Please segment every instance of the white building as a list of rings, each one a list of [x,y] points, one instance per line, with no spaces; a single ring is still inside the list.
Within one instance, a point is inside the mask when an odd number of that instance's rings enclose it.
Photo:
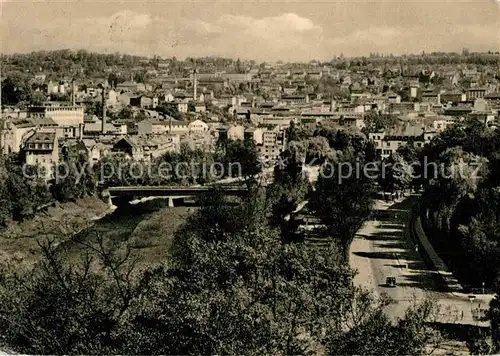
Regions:
[[[190,132],[196,134],[202,134],[208,131],[209,129],[209,125],[201,120],[196,120],[188,124],[189,130]]]
[[[406,126],[384,131],[372,133],[369,133],[369,139],[374,142],[376,152],[383,158],[387,158],[394,154],[400,147],[412,142],[413,142],[414,147],[420,148],[429,143],[438,133],[438,131],[432,128],[427,129],[420,124],[413,125],[408,123]]]
[[[169,121],[162,121],[151,119],[147,119],[137,123],[138,135],[160,134],[167,133],[169,130]]]
[[[84,123],[84,108],[80,106],[60,105],[48,105],[44,106],[33,106],[28,108],[28,117],[32,118],[34,123],[36,124],[37,119],[48,118],[52,118],[57,125],[65,127],[68,126],[75,127],[79,127],[79,125]]]

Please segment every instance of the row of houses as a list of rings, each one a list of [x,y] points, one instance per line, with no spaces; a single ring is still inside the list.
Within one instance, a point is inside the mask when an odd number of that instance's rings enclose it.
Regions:
[[[430,127],[420,123],[407,123],[404,125],[375,132],[369,133],[369,139],[374,143],[377,154],[384,159],[393,155],[403,146],[410,144],[417,148],[421,148],[428,143],[437,135],[441,132],[443,128],[434,126]]]

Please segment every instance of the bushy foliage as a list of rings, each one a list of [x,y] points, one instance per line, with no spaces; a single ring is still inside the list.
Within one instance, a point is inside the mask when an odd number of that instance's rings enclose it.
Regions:
[[[37,208],[51,201],[52,198],[45,181],[38,179],[34,171],[32,171],[32,167],[27,167],[24,171],[20,165],[16,156],[9,156],[7,157],[2,157],[0,164],[0,200],[1,204],[0,213],[0,224],[4,225],[12,220],[21,221],[34,216]]]
[[[331,146],[337,150],[336,156],[321,168],[315,191],[312,195],[310,201],[312,209],[325,226],[324,232],[326,236],[336,239],[341,246],[344,258],[348,261],[349,248],[355,234],[371,214],[373,202],[374,180],[367,175],[363,174],[362,170],[364,165],[371,162],[372,157],[369,153],[369,146],[363,137],[338,130],[334,137],[331,132],[326,134]]]
[[[345,160],[335,162],[335,166],[325,167],[324,173],[320,175],[311,203],[316,214],[321,220],[326,227],[325,234],[339,241],[342,248],[344,259],[348,260],[350,245],[356,233],[371,214],[373,204],[374,182],[360,174],[358,178],[355,173],[349,172],[349,167],[356,167],[357,162],[353,159],[343,159]]]
[[[315,249],[302,244],[282,244],[277,230],[262,221],[262,209],[256,208],[257,199],[249,198],[233,206],[216,193],[206,199],[214,204],[206,204],[191,217],[177,235],[169,259],[163,266],[151,267],[142,273],[133,272],[134,264],[124,255],[115,254],[103,238],[87,244],[89,254],[80,265],[68,265],[63,258],[62,251],[51,243],[40,244],[45,258],[29,273],[3,272],[0,279],[0,331],[8,345],[17,351],[32,354],[316,354],[326,352],[336,354],[380,354],[390,350],[397,354],[420,353],[432,335],[424,325],[432,316],[426,303],[414,307],[395,325],[388,321],[380,309],[388,303],[387,299],[374,300],[369,294],[354,287],[352,281],[353,274],[335,244],[323,249]]]
[[[432,141],[422,152],[420,162],[422,181],[425,188],[421,206],[428,233],[438,251],[446,251],[447,261],[465,283],[474,286],[481,286],[483,282],[488,286],[492,286],[498,275],[500,250],[496,247],[498,238],[498,225],[496,210],[498,195],[496,191],[497,172],[494,166],[495,158],[500,150],[500,142],[498,134],[487,129],[475,120],[461,125],[456,125],[446,130]]]

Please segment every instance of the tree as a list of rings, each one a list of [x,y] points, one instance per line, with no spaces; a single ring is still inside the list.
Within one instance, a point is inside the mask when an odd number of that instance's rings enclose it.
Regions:
[[[246,206],[225,207],[214,200],[214,204],[200,210],[196,221],[205,221],[204,230],[188,223],[175,242],[174,261],[176,280],[171,290],[174,292],[166,305],[167,315],[177,321],[163,324],[163,328],[179,330],[179,324],[188,327],[176,345],[164,341],[165,335],[157,335],[164,340],[156,342],[160,345],[170,345],[175,348],[161,353],[231,353],[243,349],[258,353],[281,352],[288,354],[312,352],[318,347],[315,343],[327,337],[327,330],[339,330],[339,318],[334,317],[348,304],[350,272],[338,262],[338,253],[331,249],[324,251],[307,251],[299,246],[281,245],[277,232],[264,225],[258,215],[248,214]],[[192,310],[189,314],[179,313],[179,310]],[[158,280],[166,280],[160,273]]]
[[[408,140],[410,141],[405,145],[399,146],[396,152],[405,162],[411,163],[418,162],[419,156],[420,151],[415,147],[412,140]]]
[[[65,264],[60,252],[56,251],[55,239],[39,243],[43,258],[33,271],[6,273],[0,279],[0,328],[6,342],[20,352],[32,354],[77,354],[100,353],[119,353],[130,336],[125,325],[132,300],[138,295],[137,282],[131,279],[134,264],[130,262],[128,254],[120,255],[105,246],[103,239],[98,236],[97,243],[87,246],[87,252],[92,251],[96,257],[96,261],[88,254],[84,255],[81,266]],[[97,266],[101,268],[99,273],[94,270]]]
[[[138,83],[147,83],[149,78],[149,75],[148,75],[146,70],[142,70],[134,73],[133,76],[134,81]]]
[[[400,155],[396,154],[395,157],[395,161],[393,167],[395,181],[396,187],[400,192],[403,196],[406,189],[410,188],[413,181],[413,170],[411,165]]]
[[[294,218],[291,214],[300,203],[304,201],[309,187],[309,183],[306,176],[303,173],[303,159],[305,155],[305,149],[298,143],[292,141],[286,150],[281,153],[279,164],[275,166],[274,175],[274,181],[266,190],[266,205],[267,209],[271,215],[271,223],[275,226],[280,227],[282,240],[288,242],[303,238],[297,235],[299,226],[295,223]],[[289,219],[285,219],[288,215]]]
[[[11,214],[13,220],[20,221],[33,217],[37,208],[42,205],[50,201],[50,196],[46,185],[40,177],[35,177],[37,176],[28,170],[26,170],[33,179],[24,174],[22,168],[16,164],[8,163],[9,174],[6,177],[4,182],[8,196],[5,198],[11,200],[9,207]]]
[[[2,88],[1,94],[2,96],[2,102],[5,105],[15,105],[24,102],[28,102],[31,96],[32,90],[29,80],[29,78],[25,73],[17,72],[12,72],[1,82]]]
[[[48,100],[47,99],[47,95],[40,91],[34,91],[31,95],[29,99],[29,103],[36,106],[38,105],[42,105],[44,101]]]
[[[133,112],[131,108],[132,107],[127,106],[125,107],[123,107],[117,115],[117,118],[121,120],[128,120],[132,118],[133,116]]]
[[[467,122],[448,128],[424,147],[421,154],[419,175],[423,176],[422,182],[425,188],[421,206],[422,221],[437,248],[446,250],[446,261],[458,278],[471,285],[480,286],[483,282],[489,287],[496,282],[500,266],[497,261],[499,255],[498,234],[498,217],[494,209],[497,205],[498,195],[495,189],[496,159],[500,147],[497,136],[476,122]]]
[[[96,184],[93,172],[87,163],[86,159],[83,158],[79,160],[68,160],[64,163],[56,166],[57,172],[56,177],[53,181],[51,187],[52,196],[57,200],[61,202],[75,201],[84,197],[94,195],[96,192]]]
[[[164,115],[168,117],[171,117],[176,120],[182,120],[183,118],[182,114],[178,110],[178,106],[172,103],[165,103],[161,105],[155,109],[160,112]]]
[[[389,129],[398,124],[399,120],[396,116],[387,114],[382,114],[375,111],[371,111],[365,118],[365,124],[368,129],[373,132],[373,131],[377,132],[382,130]]]
[[[119,84],[125,81],[124,80],[121,76],[116,74],[117,73],[110,73],[108,76],[108,83],[111,87],[112,88],[116,88],[118,84]]]
[[[388,301],[372,299],[368,292],[353,287],[353,274],[335,243],[320,249],[301,244],[283,244],[276,230],[265,223],[257,199],[249,197],[239,201],[230,201],[216,191],[203,201],[203,205],[178,232],[173,242],[168,264],[147,267],[143,274],[136,271],[128,249],[121,254],[112,243],[97,235],[95,240],[83,239],[80,243],[87,249],[81,264],[68,262],[62,249],[56,249],[55,240],[40,244],[44,257],[33,270],[26,273],[0,272],[0,331],[8,345],[18,352],[36,354],[233,354],[243,351],[253,354],[300,354],[313,355],[325,352],[378,354],[385,350],[419,353],[430,339],[426,325],[430,309],[425,303],[411,308],[396,326],[388,322],[380,310]]]
[[[134,113],[134,119],[137,123],[138,122],[148,119],[149,116],[148,116],[144,110],[140,110]]]
[[[285,135],[287,142],[295,141],[299,141],[299,137],[297,127],[296,129],[295,123],[294,121],[290,121],[290,125],[286,130]]]
[[[244,73],[244,68],[242,66],[240,59],[238,58],[236,62],[236,73]]]
[[[290,141],[288,146],[280,155],[278,164],[275,165],[274,172],[275,180],[282,183],[296,185],[301,181],[303,174],[303,161],[305,160],[306,148],[304,147],[302,142]]]
[[[306,140],[305,143],[307,145],[307,149],[306,162],[314,162],[316,165],[324,163],[326,159],[333,159],[335,154],[333,149],[330,148],[328,141],[325,137],[319,136],[315,136],[317,137],[312,137]]]
[[[500,242],[498,236],[500,236],[500,217],[497,209],[500,209],[500,190],[497,188],[485,188],[476,192],[472,201],[468,204],[460,204],[456,209],[450,223],[452,227],[459,223],[456,233],[452,229],[450,235],[455,241],[455,246],[449,250],[455,267],[464,278],[472,284],[480,285],[484,282],[486,286],[496,285],[499,280],[500,266],[497,261],[500,257]],[[467,266],[463,266],[463,260],[468,261]]]
[[[225,171],[225,175],[231,174],[235,177],[235,174],[241,174],[242,177],[247,178],[251,178],[260,173],[262,169],[257,149],[253,140],[249,139],[245,139],[244,141],[240,140],[232,140],[228,141],[224,153],[223,151],[224,156],[222,157],[221,162],[224,162]],[[221,146],[225,144],[224,142],[220,142]],[[238,172],[233,171],[238,167]]]
[[[342,160],[337,161],[332,164],[327,164],[323,169],[318,179],[315,192],[311,200],[311,204],[318,217],[326,227],[325,231],[326,235],[338,241],[342,249],[342,254],[347,262],[349,259],[349,251],[350,245],[356,233],[371,214],[373,202],[372,197],[374,190],[373,181],[361,174],[357,177],[355,170],[359,163],[354,159],[346,157]]]
[[[394,355],[423,354],[427,346],[437,347],[442,340],[441,335],[425,324],[437,320],[438,307],[431,300],[424,300],[420,303],[413,302],[404,315],[394,323],[386,316],[382,309],[392,302],[384,297],[376,299],[365,291],[357,291],[355,297],[356,305],[352,313],[352,319],[346,326],[344,331],[332,337],[328,344],[328,350],[331,354],[344,355],[365,355],[369,354],[376,355],[387,354]]]
[[[490,320],[491,328],[491,338],[493,346],[493,353],[498,353],[498,350],[500,350],[500,295],[497,289],[494,299],[491,300],[488,312],[486,317]]]

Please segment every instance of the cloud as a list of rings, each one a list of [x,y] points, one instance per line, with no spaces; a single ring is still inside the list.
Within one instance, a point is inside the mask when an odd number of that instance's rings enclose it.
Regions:
[[[21,33],[14,22],[7,26],[7,39],[12,33],[24,39],[3,44],[6,51],[23,51],[35,49],[75,48],[112,52],[116,51],[143,54],[175,55],[179,57],[210,55],[238,56],[244,58],[263,59],[289,59],[295,56],[303,59],[308,56],[296,56],[298,48],[312,50],[315,45],[311,46],[321,34],[322,28],[314,24],[312,20],[293,13],[285,13],[281,15],[259,18],[237,15],[223,15],[211,21],[194,20],[183,18],[173,22],[160,17],[126,10],[109,15],[90,18],[70,19],[60,18],[45,24],[33,24],[31,29],[24,24],[24,29]],[[175,49],[171,46],[175,43]]]
[[[315,45],[322,32],[322,28],[314,24],[311,20],[292,13],[286,13],[279,16],[253,18],[248,16],[224,15],[212,22],[188,21],[184,25],[191,33],[190,35],[184,34],[185,39],[183,49],[192,56],[194,49],[205,53],[256,59],[261,60],[298,58],[297,53],[299,48],[310,50],[311,44]],[[300,56],[303,59],[313,53]]]
[[[263,38],[267,38],[271,36],[283,36],[294,35],[297,33],[302,33],[319,29],[310,19],[302,17],[294,13],[285,13],[279,16],[267,17],[259,19],[255,19],[251,17],[243,16],[226,15],[221,17],[218,21],[218,25],[222,28],[226,28],[238,30],[242,30],[244,34],[252,35]]]
[[[400,54],[441,51],[449,52],[460,51],[464,47],[477,51],[500,50],[500,42],[498,38],[500,31],[499,24],[464,25],[460,26],[453,24],[444,24],[439,28],[431,29],[425,26],[414,26],[402,27],[393,26],[371,27],[353,31],[345,35],[327,39],[324,46],[335,50],[338,56],[340,51],[346,54],[358,56],[367,55],[372,52]]]
[[[342,52],[347,55],[366,55],[371,52],[400,53],[427,51],[452,51],[467,47],[473,50],[500,50],[498,38],[499,30],[498,24],[488,23],[457,26],[451,23],[444,23],[438,28],[406,25],[394,26],[352,26],[348,29],[344,23],[337,28],[335,24],[318,24],[309,18],[290,12],[274,16],[258,17],[225,14],[209,20],[191,19],[170,14],[153,14],[124,10],[112,14],[84,18],[60,16],[46,22],[38,22],[36,18],[30,23],[14,21],[0,23],[1,48],[6,52],[67,48],[78,49],[83,48],[95,51],[131,53],[146,55],[176,56],[177,57],[215,55],[253,59],[260,61],[276,60],[305,61],[313,59],[328,60]]]

